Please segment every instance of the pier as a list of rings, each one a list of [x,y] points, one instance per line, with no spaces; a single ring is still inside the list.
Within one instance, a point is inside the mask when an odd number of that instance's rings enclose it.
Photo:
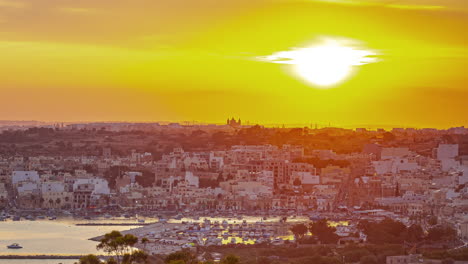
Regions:
[[[155,223],[77,223],[76,226],[146,226]]]

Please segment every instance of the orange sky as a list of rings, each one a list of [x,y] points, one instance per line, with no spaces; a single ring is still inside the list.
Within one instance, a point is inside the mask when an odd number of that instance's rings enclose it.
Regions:
[[[229,115],[260,123],[330,123],[343,126],[356,124],[428,127],[468,126],[468,90],[467,86],[468,52],[468,1],[460,0],[248,0],[46,0],[0,0],[0,120],[89,121],[171,121],[194,120],[222,123]],[[258,59],[278,52],[303,47],[324,36],[330,38],[342,38],[357,41],[367,48],[378,52],[378,62],[356,67],[356,73],[350,78],[328,89],[321,89],[303,81],[288,70],[287,65],[271,63]]]

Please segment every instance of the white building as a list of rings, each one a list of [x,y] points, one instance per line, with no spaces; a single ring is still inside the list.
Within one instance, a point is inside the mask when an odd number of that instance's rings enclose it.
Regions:
[[[76,179],[73,185],[73,191],[77,190],[79,185],[89,184],[94,185],[94,189],[92,193],[93,194],[106,194],[104,195],[110,194],[110,188],[109,188],[107,180],[100,178],[90,178],[86,179]]]
[[[405,157],[410,155],[410,152],[408,148],[382,148],[381,155],[381,159],[383,160],[397,158]]]
[[[295,179],[299,179],[300,180],[302,185],[316,185],[320,184],[320,178],[318,175],[314,175],[310,172],[297,172],[295,171],[292,173],[291,182],[289,183],[293,184]]]
[[[458,156],[459,147],[458,144],[439,144],[438,148],[437,149],[437,159],[440,161],[441,165],[441,169],[444,171],[448,171],[452,169],[457,169],[459,166],[460,162],[454,159]]]
[[[31,182],[38,183],[40,182],[40,178],[38,172],[36,171],[13,171],[12,174],[12,184],[15,185],[16,185],[20,182]]]
[[[437,149],[437,159],[440,160],[449,159],[453,159],[458,156],[458,152],[459,148],[458,144],[439,144],[439,145]]]
[[[187,185],[192,186],[198,188],[199,188],[199,178],[198,176],[194,176],[192,172],[188,171],[186,171],[185,176],[185,181],[189,184]]]
[[[260,172],[257,177],[257,181],[262,183],[264,185],[273,188],[274,186],[274,173],[275,172],[271,171],[264,170]]]
[[[65,191],[65,187],[64,183],[60,182],[43,182],[41,186],[41,190],[42,194],[49,193],[56,193],[63,192]]]
[[[25,181],[26,182],[22,182],[18,183],[17,188],[18,194],[22,195],[22,194],[26,193],[39,192],[39,185],[38,183]]]

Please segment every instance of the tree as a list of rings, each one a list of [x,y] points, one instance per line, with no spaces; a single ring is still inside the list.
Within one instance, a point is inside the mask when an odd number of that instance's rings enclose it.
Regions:
[[[238,256],[231,254],[227,255],[221,262],[221,264],[239,264],[240,262],[240,258]]]
[[[291,231],[294,235],[296,239],[297,240],[298,240],[302,239],[307,232],[308,230],[307,226],[301,223],[302,224],[297,224],[291,227],[290,229]]]
[[[138,238],[130,234],[123,235],[118,231],[112,231],[112,232],[105,234],[96,248],[99,250],[102,250],[110,255],[115,256],[118,264],[122,263],[129,264],[133,262],[122,262],[125,255],[131,255],[136,252],[133,250],[133,246],[138,242]]]
[[[271,260],[267,257],[259,257],[257,261],[257,264],[271,264]]]
[[[140,250],[136,251],[134,251],[134,252],[130,254],[128,253],[123,256],[122,263],[129,264],[134,264],[145,263],[148,257],[148,255],[144,252]]]
[[[385,132],[383,135],[383,140],[387,142],[392,141],[396,139],[396,136],[390,132]]]
[[[94,255],[91,254],[80,258],[79,260],[79,264],[100,264],[102,263],[98,257]]]
[[[426,238],[431,241],[435,242],[444,241],[450,241],[454,240],[457,236],[457,234],[456,230],[449,226],[436,226],[429,229],[428,233]]]
[[[117,264],[117,261],[113,258],[112,257],[110,258],[106,261],[106,264]]]
[[[300,179],[299,178],[295,178],[297,179],[294,179],[293,184],[295,186],[300,186],[302,183]]]
[[[365,256],[360,259],[360,264],[377,264],[379,263],[377,257],[374,255],[367,255],[369,256]]]
[[[438,221],[438,220],[437,216],[433,216],[429,218],[428,223],[430,226],[434,226],[437,225]]]
[[[336,232],[336,228],[328,226],[328,220],[326,219],[321,219],[321,220],[314,222],[310,223],[309,230],[312,234],[313,235],[317,236],[318,240],[322,243],[328,244],[337,243],[337,242],[339,238],[337,234],[334,232]]]
[[[443,259],[441,262],[441,264],[454,264],[455,261],[451,258],[445,258],[447,259]]]
[[[424,232],[421,226],[420,225],[412,224],[407,230],[405,241],[413,243],[416,243],[422,240],[424,236]]]
[[[358,228],[366,234],[368,242],[376,244],[399,244],[403,242],[408,238],[406,226],[402,223],[388,218],[376,223],[372,222],[362,221],[358,224]],[[412,235],[417,236],[418,231],[416,227],[413,227],[413,231]]]
[[[149,243],[149,239],[145,237],[144,236],[141,240],[141,243],[143,244],[145,251],[146,249],[146,244]]]
[[[167,256],[166,257],[164,261],[168,264],[189,264],[196,263],[196,257],[190,252],[186,250],[182,250],[182,251],[173,252]]]

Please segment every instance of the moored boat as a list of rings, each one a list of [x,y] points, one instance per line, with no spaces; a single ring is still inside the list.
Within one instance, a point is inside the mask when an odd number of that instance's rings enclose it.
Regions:
[[[24,248],[17,243],[13,243],[13,244],[7,246],[7,248],[12,249],[19,249]]]

